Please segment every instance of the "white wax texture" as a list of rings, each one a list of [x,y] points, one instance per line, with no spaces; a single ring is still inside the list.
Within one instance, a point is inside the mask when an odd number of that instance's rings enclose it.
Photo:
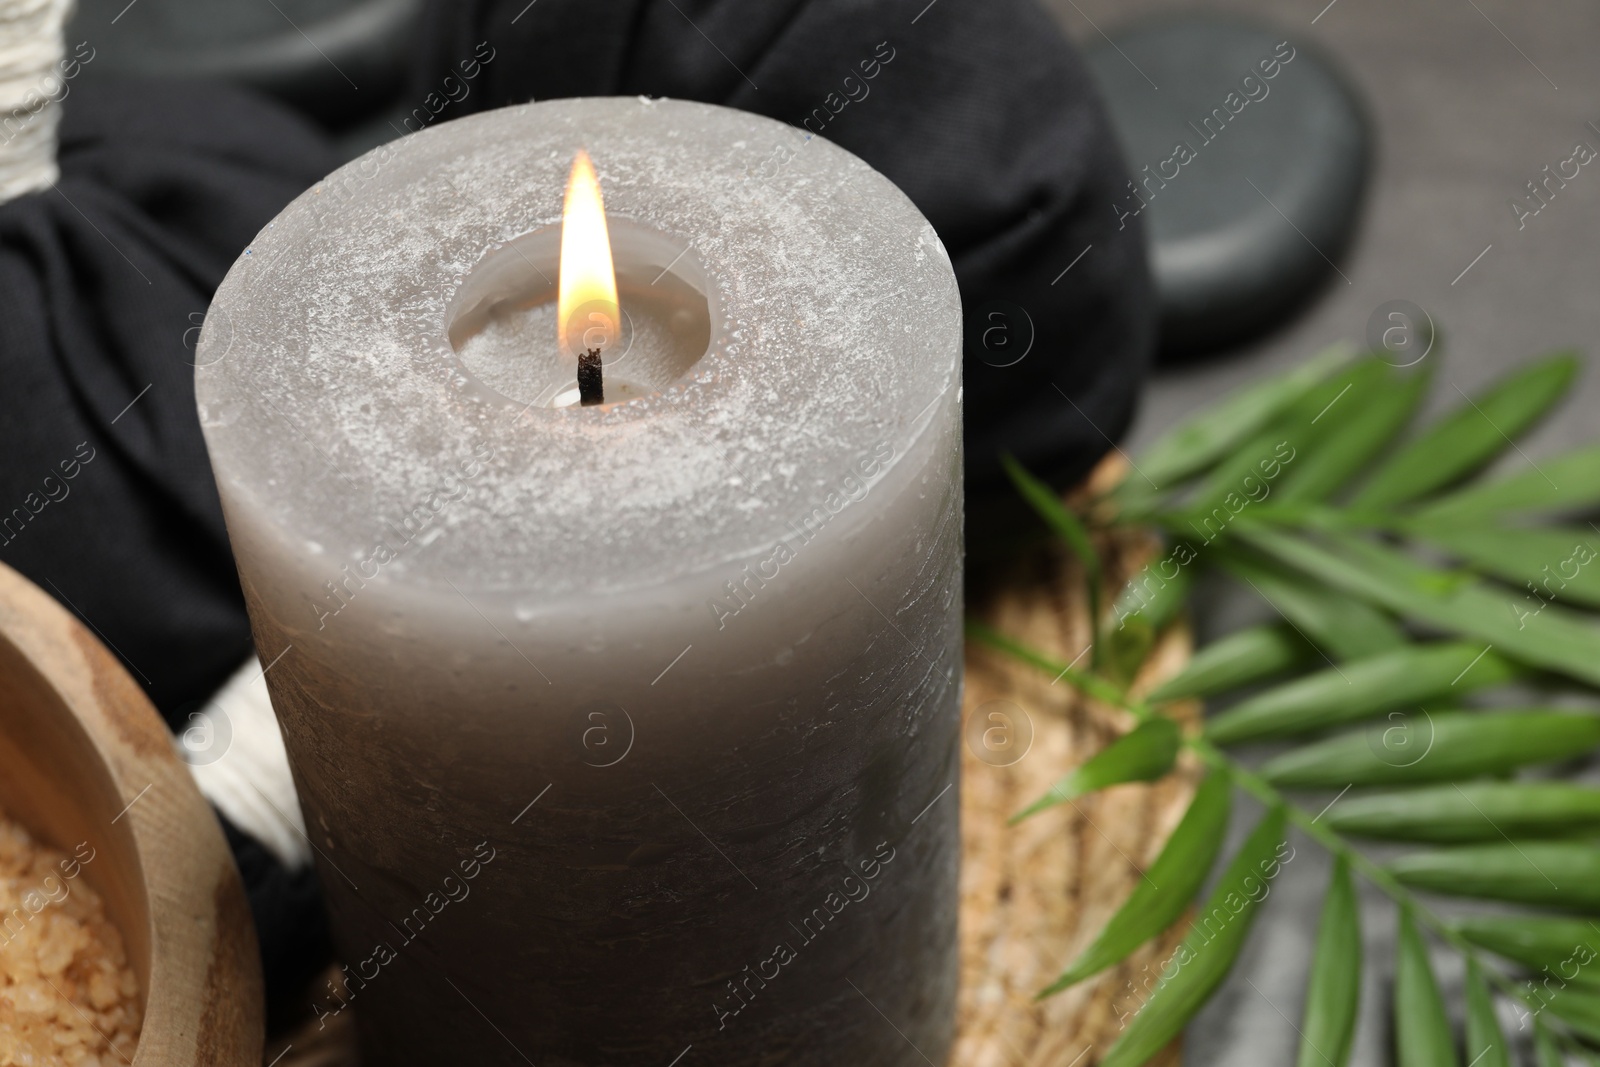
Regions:
[[[890,182],[841,149],[778,122],[702,104],[606,98],[528,104],[440,125],[370,153],[299,197],[234,265],[208,314],[199,349],[198,402],[263,663],[288,650],[268,673],[345,961],[364,960],[384,940],[397,957],[354,1001],[375,1050],[395,1062],[545,1063],[668,1062],[689,1043],[719,1064],[746,1064],[792,1049],[790,1063],[921,1063],[947,1046],[955,978],[956,789],[961,633],[960,302],[949,259],[929,224]],[[610,215],[690,255],[711,311],[709,349],[683,380],[652,396],[596,409],[532,407],[493,390],[460,361],[448,333],[474,268],[514,239],[558,224],[567,169],[580,146],[594,157]],[[494,852],[470,892],[421,933],[402,923],[483,841]],[[867,887],[845,907],[832,910],[845,876]]]

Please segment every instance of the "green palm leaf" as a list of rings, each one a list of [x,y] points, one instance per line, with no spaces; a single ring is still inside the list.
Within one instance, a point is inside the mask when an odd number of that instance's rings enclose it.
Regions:
[[[1342,591],[1448,631],[1482,638],[1500,653],[1533,666],[1547,668],[1592,685],[1600,685],[1600,629],[1586,616],[1551,605],[1544,607],[1532,625],[1520,620],[1508,607],[1507,596],[1481,582],[1418,564],[1399,552],[1359,538],[1333,535],[1326,546],[1273,529],[1241,523],[1238,535],[1270,555]]]
[[[1094,755],[1073,771],[1056,782],[1048,793],[1009,820],[1013,825],[1038,812],[1108,786],[1131,782],[1151,781],[1161,777],[1172,768],[1180,747],[1181,735],[1177,722],[1158,716],[1147,720]]]
[[[1163,1048],[1200,1009],[1233,966],[1269,884],[1281,865],[1280,850],[1284,840],[1285,812],[1275,807],[1259,822],[1221,876],[1178,950],[1161,968],[1161,980],[1101,1062],[1101,1067],[1139,1067]]]
[[[1194,579],[1195,568],[1183,566],[1175,549],[1173,554],[1148,564],[1126,583],[1113,603],[1112,618],[1104,621],[1099,641],[1109,650],[1106,657],[1120,679],[1125,681],[1134,678],[1154,643],[1158,630],[1179,613],[1186,600]]]
[[[1210,720],[1205,733],[1220,745],[1248,740],[1286,737],[1366,718],[1397,707],[1409,707],[1447,697],[1457,699],[1473,690],[1502,683],[1519,675],[1517,667],[1480,644],[1448,642],[1429,645],[1398,647],[1305,676],[1252,697]]]
[[[1345,1067],[1349,1059],[1359,1007],[1362,957],[1358,907],[1347,860],[1342,856],[1336,859],[1324,900],[1312,961],[1296,1067]]]
[[[1542,1023],[1536,1019],[1534,1044],[1536,1067],[1566,1067],[1565,1060],[1549,1031]]]
[[[1139,884],[1098,935],[1058,979],[1038,994],[1040,998],[1050,996],[1126,958],[1133,950],[1175,922],[1195,896],[1219,849],[1231,806],[1231,784],[1227,775],[1213,771],[1202,781],[1184,817],[1172,833],[1155,862],[1144,873]]]
[[[1389,872],[1404,885],[1445,895],[1497,900],[1569,910],[1592,910],[1600,907],[1600,849],[1588,842],[1510,842],[1443,848],[1401,856],[1389,864]]]
[[[1326,431],[1308,444],[1273,491],[1273,499],[1281,503],[1303,503],[1324,500],[1341,488],[1373,459],[1404,428],[1425,393],[1431,375],[1427,372],[1404,374],[1385,369],[1374,374],[1366,390],[1354,390],[1340,401],[1347,406],[1342,410],[1332,407],[1320,417],[1329,424]]]
[[[1585,527],[1531,529],[1469,524],[1454,520],[1434,520],[1405,523],[1407,531],[1439,547],[1479,570],[1514,584],[1516,594],[1508,602],[1522,629],[1535,622],[1546,601],[1557,599],[1590,607],[1600,607],[1600,566],[1594,563],[1600,555],[1600,533]]]
[[[1336,832],[1371,838],[1436,843],[1495,841],[1507,836],[1515,838],[1561,836],[1600,832],[1600,790],[1558,782],[1489,782],[1457,783],[1347,798],[1326,813],[1327,825]]]
[[[1321,444],[1348,422],[1351,412],[1359,411],[1383,390],[1391,369],[1373,357],[1359,359],[1308,390],[1261,431],[1216,466],[1182,508],[1205,530],[1226,527],[1241,507],[1264,500],[1292,478],[1297,465],[1316,454]]]
[[[1600,927],[1593,919],[1546,916],[1484,914],[1463,918],[1454,925],[1458,933],[1472,943],[1497,954],[1536,969],[1549,967],[1557,977],[1570,978],[1600,958]]]
[[[1394,1003],[1394,1023],[1398,1067],[1459,1067],[1444,1004],[1430,963],[1426,944],[1417,928],[1410,907],[1401,907],[1397,945]]]
[[[1600,745],[1600,715],[1554,711],[1454,712],[1393,716],[1369,729],[1349,732],[1291,750],[1265,763],[1260,774],[1272,784],[1297,788],[1313,788],[1430,783],[1506,773],[1519,767],[1573,757]]]
[[[1511,440],[1531,426],[1569,390],[1577,372],[1577,360],[1573,353],[1561,353],[1533,362],[1507,376],[1434,423],[1424,433],[1394,455],[1353,499],[1353,508],[1378,511],[1408,502],[1448,485],[1477,470],[1511,446]]]
[[[1406,643],[1406,635],[1386,614],[1360,599],[1346,595],[1318,578],[1234,553],[1216,553],[1219,563],[1247,584],[1318,649],[1338,660],[1354,659],[1385,651]]]
[[[1095,675],[1033,649],[981,622],[969,619],[965,628],[967,637],[1013,656],[1052,675],[1055,680],[1064,680],[1091,696],[1112,704],[1119,702],[1123,695],[1119,688]]]
[[[1215,695],[1272,677],[1311,661],[1322,662],[1315,649],[1290,625],[1272,624],[1251,627],[1235,632],[1198,650],[1180,673],[1151,692],[1149,699],[1154,702]]]
[[[1466,985],[1467,1014],[1464,1057],[1476,1067],[1511,1067],[1510,1053],[1496,1017],[1493,1000],[1481,969],[1476,960],[1469,958]]]
[[[1501,479],[1467,487],[1437,499],[1415,513],[1421,522],[1479,522],[1510,514],[1586,510],[1600,504],[1600,445],[1590,445],[1555,457],[1545,458]]]
[[[1236,392],[1157,439],[1139,455],[1138,469],[1154,483],[1165,490],[1204,470],[1232,452],[1350,357],[1352,348],[1338,344],[1284,374],[1258,381]],[[1138,487],[1126,482],[1134,491],[1147,484],[1140,479]]]
[[[1114,623],[1120,627],[1131,619],[1140,619],[1153,630],[1161,627],[1177,615],[1184,605],[1192,583],[1193,573],[1192,569],[1178,569],[1170,579],[1153,571],[1149,565],[1127,582],[1113,603]]]
[[[1543,1007],[1550,1014],[1561,1020],[1573,1031],[1592,1043],[1600,1043],[1600,996],[1574,985],[1567,985],[1550,993]]]
[[[1052,531],[1064,541],[1084,567],[1090,612],[1091,625],[1098,627],[1100,618],[1101,564],[1089,534],[1077,516],[1065,506],[1057,492],[1046,483],[1032,476],[1009,453],[1000,457],[1004,469],[1018,491]]]

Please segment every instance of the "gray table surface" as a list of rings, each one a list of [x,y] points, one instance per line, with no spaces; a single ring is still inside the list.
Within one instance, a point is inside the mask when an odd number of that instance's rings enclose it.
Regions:
[[[1262,373],[1287,366],[1330,342],[1364,338],[1373,309],[1392,299],[1408,299],[1430,312],[1442,330],[1432,404],[1442,408],[1522,360],[1563,345],[1595,352],[1600,323],[1600,161],[1586,167],[1520,230],[1507,201],[1583,141],[1600,149],[1600,6],[1573,0],[1520,5],[1510,0],[1235,0],[1203,6],[1262,18],[1329,49],[1363,90],[1377,127],[1376,167],[1358,238],[1319,298],[1292,324],[1225,359],[1157,375],[1127,443],[1135,449],[1180,417]],[[1293,1063],[1306,967],[1329,864],[1319,849],[1301,838],[1233,975],[1189,1030],[1185,1059],[1191,1065]],[[1367,975],[1353,1064],[1392,1063],[1389,1014],[1394,913],[1384,898],[1368,892],[1363,903]],[[1085,44],[1141,15],[1200,6],[1161,0],[1045,0],[1074,39]],[[1530,457],[1548,454],[1600,435],[1600,373],[1590,370],[1567,405],[1523,444]],[[1200,600],[1202,634],[1236,627],[1256,606],[1219,593]],[[1436,963],[1453,1011],[1459,1011],[1460,966],[1453,954],[1437,954]],[[1234,820],[1236,842],[1257,812],[1247,809]],[[1517,1017],[1507,1009],[1502,1024],[1516,1037]]]

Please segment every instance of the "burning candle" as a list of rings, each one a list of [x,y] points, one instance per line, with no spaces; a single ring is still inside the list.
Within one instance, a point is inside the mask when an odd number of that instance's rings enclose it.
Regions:
[[[575,159],[566,192],[561,235],[561,256],[557,307],[560,324],[559,341],[561,349],[576,359],[579,399],[586,407],[604,402],[602,353],[619,339],[621,322],[613,261],[599,182],[587,153],[581,149]]]
[[[557,101],[506,109],[429,128],[349,164],[291,204],[234,266],[210,309],[198,351],[199,406],[258,643],[298,785],[347,979],[318,1000],[320,1015],[353,1007],[372,1061],[391,1064],[840,1063],[919,1064],[943,1060],[953,1031],[961,598],[960,307],[949,259],[930,226],[892,184],[845,151],[768,119],[706,105],[618,98]],[[580,385],[580,357],[597,348],[601,382]]]

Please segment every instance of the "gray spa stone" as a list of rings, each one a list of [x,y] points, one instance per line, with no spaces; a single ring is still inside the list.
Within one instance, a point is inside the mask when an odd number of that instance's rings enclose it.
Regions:
[[[1371,133],[1360,102],[1350,85],[1320,51],[1268,25],[1215,16],[1181,16],[1144,22],[1114,34],[1088,50],[1089,65],[1106,99],[1133,178],[1122,201],[1107,207],[1120,218],[1144,217],[1160,299],[1162,350],[1169,355],[1191,354],[1231,344],[1283,321],[1322,281],[1339,279],[1335,263],[1354,232],[1369,167]]]

